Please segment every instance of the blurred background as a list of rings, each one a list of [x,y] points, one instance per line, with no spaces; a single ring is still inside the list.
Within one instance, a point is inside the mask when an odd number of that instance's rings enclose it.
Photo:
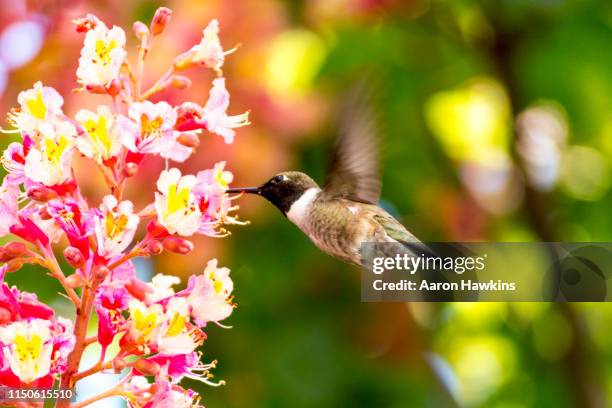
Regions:
[[[157,7],[164,4],[175,11],[169,30],[158,41],[147,63],[147,81],[151,83],[166,69],[171,58],[200,41],[201,30],[213,17],[220,20],[222,45],[228,49],[241,42],[241,48],[227,59],[224,72],[232,99],[230,115],[250,109],[252,125],[239,130],[234,145],[225,145],[220,137],[206,136],[197,154],[181,167],[192,173],[225,159],[237,185],[259,184],[277,172],[290,169],[304,170],[322,182],[335,132],[335,107],[340,96],[360,76],[373,73],[381,87],[378,104],[384,141],[383,170],[383,205],[424,241],[612,241],[612,3],[605,0],[322,0],[46,1],[2,0],[0,18],[0,113],[16,105],[16,95],[39,79],[63,93],[68,115],[106,101],[94,95],[72,93],[81,39],[69,21],[90,12],[126,30],[131,50],[136,44],[129,28],[134,20],[149,21]],[[249,196],[240,201],[242,218],[252,221],[249,226],[233,228],[233,235],[225,239],[200,238],[191,257],[164,255],[137,265],[143,274],[161,272],[187,277],[200,272],[208,259],[215,257],[232,270],[238,307],[228,322],[232,330],[209,326],[204,359],[219,359],[216,378],[228,381],[225,387],[197,387],[207,407],[612,407],[612,307],[607,304],[488,303],[476,304],[360,304],[359,272],[319,252],[301,233],[265,201]],[[40,271],[23,269],[8,279],[62,309],[64,305],[50,279],[44,281]],[[128,195],[140,206],[153,199],[150,178],[164,165],[151,160],[128,188]],[[202,69],[189,72],[195,86],[186,92],[162,95],[172,101],[206,102],[211,76]],[[104,193],[94,176],[79,181],[94,201]]]

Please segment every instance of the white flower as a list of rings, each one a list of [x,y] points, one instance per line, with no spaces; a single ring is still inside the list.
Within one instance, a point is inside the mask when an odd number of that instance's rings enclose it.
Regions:
[[[51,366],[53,345],[50,327],[50,322],[40,319],[34,319],[27,321],[21,321],[12,323],[6,326],[0,327],[0,341],[2,345],[3,358],[8,362],[11,371],[24,383],[30,383],[49,374]]]
[[[226,112],[229,105],[230,96],[225,87],[225,78],[216,78],[213,82],[213,86],[210,91],[209,99],[204,107],[202,116],[208,130],[223,137],[226,143],[232,143],[235,133],[234,128],[245,126],[249,124],[248,117],[248,112],[241,114],[232,116],[228,116]]]
[[[154,290],[146,293],[145,298],[148,303],[153,303],[172,296],[176,293],[172,287],[172,286],[180,283],[180,278],[172,275],[157,274],[152,278],[150,287]]]
[[[174,109],[166,102],[153,103],[149,101],[132,103],[129,110],[129,115],[130,119],[123,117],[120,118],[120,123],[121,141],[129,150],[133,152],[155,154],[164,152],[173,147],[176,142],[173,129],[177,115]]]
[[[157,346],[160,353],[168,355],[187,354],[193,352],[196,348],[198,343],[188,330],[186,324],[189,320],[189,312],[190,308],[186,299],[182,297],[174,297],[168,301],[163,326],[158,333]]]
[[[101,21],[96,27],[88,31],[85,36],[84,45],[81,51],[77,72],[78,82],[86,86],[107,86],[114,80],[118,79],[120,69],[126,56],[125,45],[125,32],[120,28],[115,26],[109,30]]]
[[[197,64],[202,64],[216,71],[220,71],[221,67],[223,66],[225,54],[223,50],[218,36],[219,30],[219,22],[214,18],[203,31],[203,36],[200,43],[192,48],[193,56],[193,62]]]
[[[60,94],[52,87],[45,86],[39,81],[34,84],[33,88],[19,93],[18,98],[20,109],[10,113],[9,118],[21,132],[33,132],[40,124],[51,121],[55,116],[63,114],[61,108],[64,101]]]
[[[201,212],[198,206],[197,199],[193,192],[198,179],[192,175],[181,176],[181,172],[177,168],[173,168],[162,172],[157,182],[157,187],[159,191],[155,193],[155,206],[159,222],[172,234],[176,233],[183,236],[191,236],[198,230],[201,217]]]
[[[230,270],[224,267],[218,268],[216,259],[212,259],[208,263],[202,275],[199,275],[190,277],[188,289],[190,290],[187,300],[191,307],[191,312],[195,322],[200,326],[204,325],[208,322],[218,322],[228,317],[232,312],[233,308],[230,297],[233,290],[233,282],[229,276]]]
[[[146,304],[135,299],[132,299],[129,303],[128,307],[130,316],[130,321],[129,334],[136,343],[146,347],[148,346],[149,341],[156,338],[160,325],[163,321],[164,317],[163,308],[160,304],[154,304],[148,307]]]
[[[50,186],[61,184],[68,180],[71,176],[71,163],[74,144],[77,133],[75,128],[70,122],[60,122],[52,125],[46,123],[39,126],[39,138],[36,144],[28,153],[25,160],[24,173],[29,179]]]
[[[98,246],[98,253],[102,256],[108,258],[119,255],[124,251],[131,242],[133,238],[139,222],[139,217],[133,213],[133,204],[129,201],[118,202],[115,196],[108,195],[103,198],[103,201],[94,217],[94,231]]]
[[[77,138],[76,145],[80,152],[86,156],[93,159],[100,164],[118,155],[121,149],[121,144],[115,123],[115,119],[109,108],[104,105],[97,107],[97,113],[86,110],[80,110],[76,115],[76,120],[81,123],[85,131],[85,135]]]

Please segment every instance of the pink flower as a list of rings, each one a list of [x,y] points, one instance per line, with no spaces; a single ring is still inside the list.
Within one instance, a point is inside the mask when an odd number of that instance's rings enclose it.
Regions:
[[[226,143],[232,143],[236,132],[232,129],[248,125],[248,112],[241,114],[232,116],[228,116],[226,112],[229,105],[229,94],[225,87],[225,78],[216,78],[213,82],[213,86],[210,91],[209,98],[206,104],[203,108],[192,102],[185,102],[177,108],[177,112],[178,116],[175,128],[180,131],[196,131],[202,129],[206,129],[211,132],[223,137]]]
[[[176,142],[173,129],[176,119],[176,112],[167,102],[160,102],[155,104],[149,101],[132,103],[129,110],[129,119],[124,117],[119,117],[120,135],[122,143],[131,151],[136,153],[151,154],[159,154],[173,148]]]
[[[19,213],[20,218],[29,220],[51,243],[55,243],[59,241],[63,235],[63,231],[57,222],[52,218],[41,216],[41,212],[47,214],[47,204],[38,204],[40,205],[35,205],[22,209]]]
[[[142,407],[145,408],[203,408],[199,403],[199,396],[193,390],[186,390],[179,386],[171,383],[166,380],[157,380],[156,383],[155,392],[152,396],[151,400]]]
[[[15,321],[33,318],[48,320],[53,318],[55,312],[50,307],[40,302],[35,294],[26,292],[21,292],[15,287],[10,288],[4,281],[4,277],[9,265],[4,264],[0,269],[0,326]]]
[[[10,233],[12,227],[18,223],[18,197],[20,193],[19,187],[13,184],[7,182],[8,175],[3,181],[0,187],[0,236],[4,236]]]
[[[190,306],[184,297],[173,296],[162,302],[148,303],[133,298],[128,302],[129,317],[126,322],[127,328],[127,333],[121,340],[120,344],[123,350],[134,349],[143,354],[156,353],[167,356],[191,353],[202,343],[204,336],[202,332],[189,323],[190,315]]]
[[[223,50],[218,36],[219,30],[219,22],[214,18],[203,31],[203,36],[200,43],[176,58],[173,64],[176,70],[182,70],[187,69],[195,65],[203,65],[215,71],[220,74],[224,62],[225,56],[234,52],[236,48],[225,52]]]
[[[71,245],[80,250],[85,258],[88,258],[90,249],[88,237],[91,230],[91,222],[86,216],[84,212],[81,208],[78,202],[72,199],[68,199],[64,201],[56,200],[49,201],[47,208],[50,215],[59,225],[66,235]]]
[[[200,327],[204,326],[209,322],[218,322],[227,318],[231,314],[234,307],[231,300],[231,294],[233,290],[233,282],[229,276],[230,270],[224,267],[220,268],[217,267],[217,260],[214,259],[209,261],[204,271],[201,275],[192,275],[189,279],[187,288],[183,293],[187,293],[187,300],[191,308],[191,314],[196,324]]]
[[[93,211],[93,227],[98,246],[97,250],[99,255],[106,258],[120,255],[132,241],[139,222],[139,217],[133,213],[133,204],[129,201],[123,201],[119,204],[114,195],[108,195],[104,197],[99,209]]]
[[[119,139],[119,135],[115,123],[115,117],[106,105],[98,106],[96,113],[83,109],[76,113],[76,120],[80,122],[84,129],[84,134],[76,139],[76,145],[79,151],[86,156],[93,159],[99,164],[107,163],[110,160],[118,155],[122,147]]]
[[[225,78],[216,78],[213,82],[213,86],[210,91],[209,99],[203,109],[202,117],[206,124],[207,130],[223,137],[226,143],[232,143],[236,132],[232,129],[248,125],[248,112],[233,116],[228,116],[226,112],[229,105],[230,96],[225,87]]]
[[[108,284],[100,287],[97,293],[94,303],[99,322],[98,327],[98,340],[102,347],[106,347],[112,343],[115,335],[119,332],[121,327],[125,320],[121,313],[127,309],[128,303],[131,298],[127,290],[121,285],[116,285]]]
[[[26,179],[25,174],[25,158],[33,142],[30,138],[26,137],[25,141],[32,143],[24,143],[24,145],[16,142],[10,143],[6,150],[4,151],[1,159],[4,167],[8,173],[5,179],[12,184],[19,184],[24,183]]]
[[[35,294],[19,291],[16,287],[10,288],[4,281],[4,276],[8,265],[4,265],[0,270],[0,314],[2,318],[0,322],[0,384],[7,386],[21,386],[29,384],[41,386],[47,386],[51,375],[64,370],[68,354],[73,350],[75,338],[72,334],[72,323],[64,318],[55,318],[53,310],[38,300]]]
[[[216,361],[205,365],[201,361],[201,354],[196,352],[169,356],[159,355],[153,356],[146,360],[157,363],[159,366],[164,368],[164,374],[170,377],[173,383],[179,383],[183,378],[187,378],[205,383],[211,385],[220,385],[209,382],[207,373],[212,369],[216,367]]]
[[[159,222],[166,228],[169,233],[184,236],[190,236],[196,233],[212,236],[223,236],[223,231],[219,232],[218,227],[224,223],[239,223],[236,218],[229,216],[229,212],[235,208],[231,206],[230,198],[224,193],[233,177],[231,172],[223,170],[225,162],[219,162],[211,169],[199,172],[197,176],[189,175],[182,176],[179,170],[175,168],[162,172],[157,182],[158,190],[155,194],[155,208]]]
[[[191,49],[194,53],[193,60],[196,64],[203,64],[216,71],[220,71],[221,68],[224,62],[224,53],[218,36],[219,30],[219,22],[214,18],[203,31],[203,36],[201,42],[196,46]]]
[[[39,80],[34,84],[33,88],[19,93],[18,98],[20,109],[10,113],[9,118],[22,133],[33,132],[41,124],[50,122],[56,117],[62,114],[63,99],[57,91],[51,87],[43,86]]]
[[[68,355],[74,346],[74,337],[71,333],[72,329],[71,322],[65,319],[59,318],[55,321],[34,318],[15,322],[0,327],[0,345],[2,349],[2,361],[6,371],[18,378],[23,385],[32,383],[64,369]]]
[[[172,234],[176,233],[183,236],[191,236],[198,230],[201,217],[201,213],[195,196],[193,190],[197,182],[196,176],[188,175],[182,176],[180,171],[176,167],[161,173],[157,183],[158,192],[155,193],[155,207],[159,222]]]
[[[71,178],[72,172],[71,166],[77,132],[75,127],[69,121],[64,121],[51,124],[45,123],[40,125],[38,131],[35,145],[31,147],[25,158],[24,170],[25,176],[31,180],[48,186],[52,186],[65,183]]]
[[[25,240],[34,244],[38,244],[39,243],[44,246],[49,245],[49,238],[47,234],[30,218],[26,215],[21,215],[21,213],[18,217],[18,223],[11,226],[9,231],[13,234],[16,235]]]
[[[201,170],[197,175],[198,184],[197,182],[194,192],[199,200],[200,209],[203,215],[198,232],[205,235],[214,236],[220,235],[215,229],[222,223],[238,223],[235,218],[229,216],[229,212],[234,209],[231,205],[231,201],[225,192],[233,179],[233,176],[231,172],[224,170],[225,162],[220,162],[215,164],[213,169]]]

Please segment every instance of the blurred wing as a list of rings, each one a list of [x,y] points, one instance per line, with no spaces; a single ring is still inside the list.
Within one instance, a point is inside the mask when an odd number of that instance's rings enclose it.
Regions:
[[[327,179],[324,188],[324,192],[331,197],[340,197],[366,203],[376,204],[380,198],[381,184],[379,177],[379,139],[376,117],[373,109],[371,91],[362,83],[350,92],[342,112],[339,133],[334,149]]]

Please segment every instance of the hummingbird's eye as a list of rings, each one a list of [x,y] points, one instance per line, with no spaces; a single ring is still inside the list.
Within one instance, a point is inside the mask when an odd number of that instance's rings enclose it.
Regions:
[[[273,184],[274,183],[279,183],[283,181],[284,180],[284,176],[280,175],[278,175],[276,176],[272,179]]]

